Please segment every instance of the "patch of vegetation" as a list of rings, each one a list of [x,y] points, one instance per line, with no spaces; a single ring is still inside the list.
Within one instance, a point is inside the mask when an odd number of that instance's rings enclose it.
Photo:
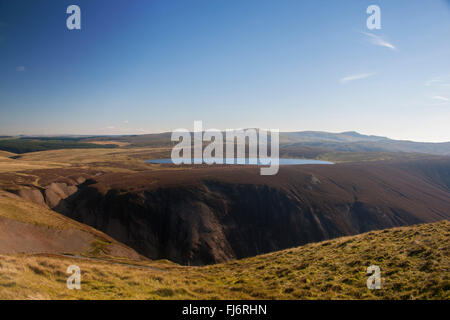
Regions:
[[[18,154],[41,151],[62,149],[97,148],[115,148],[119,146],[112,144],[98,144],[83,142],[84,138],[61,137],[53,138],[46,137],[30,138],[27,137],[24,138],[0,139],[0,150],[1,150]]]
[[[105,239],[97,238],[91,244],[91,249],[89,253],[89,254],[93,256],[97,256],[101,254],[108,254],[109,252],[107,248],[111,243],[111,242]]]

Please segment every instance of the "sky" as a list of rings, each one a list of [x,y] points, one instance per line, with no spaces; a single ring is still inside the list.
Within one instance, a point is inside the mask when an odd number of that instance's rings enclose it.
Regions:
[[[245,128],[249,127],[298,131],[310,130],[336,132],[355,131],[398,139],[435,142],[450,141],[450,0],[343,0],[339,1],[317,0],[312,1],[288,0],[157,0],[141,1],[119,0],[39,0],[0,0],[0,135],[117,134],[137,134],[172,131],[178,128],[193,130],[194,120],[202,120],[204,129]],[[74,4],[81,8],[81,30],[69,30],[66,25],[67,7]],[[369,5],[378,5],[381,10],[381,29],[368,30],[366,21],[369,16],[365,11]]]

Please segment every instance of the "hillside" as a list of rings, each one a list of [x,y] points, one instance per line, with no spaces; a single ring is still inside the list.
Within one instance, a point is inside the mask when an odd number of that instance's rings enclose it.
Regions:
[[[298,132],[280,132],[280,155],[292,154],[296,157],[305,157],[314,158],[325,153],[405,153],[439,155],[450,155],[450,142],[438,143],[431,143],[389,139],[385,137],[361,134],[353,131],[338,133],[315,131],[302,131]],[[12,152],[21,154],[31,152],[50,150],[82,148],[111,148],[124,147],[129,148],[154,147],[173,147],[177,142],[171,142],[171,132],[138,135],[106,136],[84,136],[40,137],[18,137],[0,138],[0,150]]]
[[[129,261],[130,265],[94,260],[83,260],[51,255],[0,255],[0,299],[7,299],[450,299],[450,280],[448,272],[450,268],[450,222],[442,222],[378,231],[311,244],[255,257],[212,266],[196,267],[183,267],[161,261],[139,266]],[[82,273],[81,290],[66,290],[66,267],[72,264],[79,265]],[[366,268],[370,265],[377,265],[381,268],[382,288],[378,290],[368,290],[366,286]]]
[[[17,253],[23,252],[28,253],[62,253],[95,257],[126,257],[136,259],[143,259],[135,251],[116,241],[101,232],[67,218],[55,212],[25,200],[11,193],[0,191],[0,254]],[[29,192],[30,199],[36,196],[36,192]]]
[[[330,166],[311,165],[281,167],[278,175],[269,177],[260,176],[258,168],[252,167],[203,166],[199,167],[146,164],[129,160],[123,163],[118,160],[119,152],[112,155],[115,162],[106,161],[92,155],[96,165],[83,163],[87,168],[76,167],[81,158],[87,161],[87,155],[74,154],[76,161],[64,169],[38,169],[14,174],[10,173],[0,174],[0,186],[27,199],[48,207],[75,220],[96,228],[151,259],[167,259],[182,264],[200,265],[227,261],[275,251],[308,243],[380,229],[449,219],[450,209],[450,163],[446,158],[417,160],[381,161],[366,163],[347,163]],[[31,158],[56,160],[59,155],[68,153],[51,151],[23,157],[22,162],[35,163]],[[39,194],[37,198],[29,197],[36,190]]]
[[[16,156],[16,154],[10,152],[4,151],[0,151],[0,157],[8,158],[14,156]]]
[[[420,153],[438,155],[450,155],[450,142],[440,143],[431,143],[396,140],[378,136],[370,135],[365,135],[352,131],[339,133],[335,133],[315,131],[302,131],[298,132],[280,132],[280,151],[282,154],[284,149],[292,150],[297,149],[301,152],[306,149],[306,155],[315,153],[320,154],[326,152],[391,152]],[[127,136],[117,137],[117,141],[127,142],[134,146],[169,146],[174,144],[170,139],[170,133],[163,133],[159,134],[151,134],[132,136]],[[98,138],[105,140],[107,138]]]
[[[31,152],[50,150],[67,149],[110,148],[114,148],[118,146],[114,144],[96,144],[84,142],[85,138],[59,137],[49,138],[51,137],[21,137],[17,138],[0,138],[0,150],[13,153],[20,154]]]

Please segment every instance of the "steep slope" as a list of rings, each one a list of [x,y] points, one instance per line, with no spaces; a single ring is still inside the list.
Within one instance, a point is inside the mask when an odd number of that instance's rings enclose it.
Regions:
[[[260,176],[258,168],[246,167],[206,167],[175,170],[169,165],[167,170],[152,170],[133,173],[107,173],[78,186],[78,190],[70,196],[60,200],[54,209],[76,220],[94,227],[152,259],[168,259],[178,263],[198,265],[221,262],[237,258],[241,258],[341,236],[357,234],[371,230],[443,220],[450,218],[450,193],[448,187],[450,160],[438,160],[341,164],[332,166],[283,166],[277,176]]]
[[[450,280],[448,271],[450,267],[450,222],[443,222],[378,231],[316,243],[246,259],[216,265],[199,267],[188,267],[152,262],[141,266],[112,263],[107,261],[75,259],[50,255],[0,255],[0,299],[450,299]],[[82,276],[81,284],[82,290],[67,290],[66,285],[66,267],[74,263],[80,267]],[[369,265],[378,265],[381,271],[381,290],[369,290],[366,286],[367,277],[366,270]]]
[[[142,259],[135,251],[119,243],[108,236],[92,228],[79,223],[43,207],[24,200],[16,195],[6,192],[0,191],[0,254],[25,252],[26,253],[59,253],[92,256],[111,256],[138,259]]]

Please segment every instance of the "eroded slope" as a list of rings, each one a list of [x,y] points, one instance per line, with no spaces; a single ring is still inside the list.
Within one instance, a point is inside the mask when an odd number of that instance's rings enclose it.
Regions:
[[[51,253],[93,256],[102,256],[123,257],[137,259],[143,259],[135,251],[116,241],[110,237],[90,227],[77,222],[44,207],[24,200],[19,196],[6,192],[0,191],[0,254],[21,253]]]
[[[46,204],[69,217],[98,229],[153,259],[167,259],[183,264],[204,264],[222,262],[237,258],[252,256],[317,241],[379,229],[448,219],[450,212],[450,194],[447,185],[450,160],[428,160],[422,161],[357,163],[328,166],[283,166],[277,176],[259,176],[259,168],[243,167],[211,167],[205,166],[200,168],[160,166],[158,170],[146,170],[135,172],[107,172],[97,175],[76,186],[76,190],[69,195],[50,199],[46,194],[52,194],[51,179],[44,179],[46,186],[42,192]],[[59,184],[70,184],[71,179],[58,177]]]

